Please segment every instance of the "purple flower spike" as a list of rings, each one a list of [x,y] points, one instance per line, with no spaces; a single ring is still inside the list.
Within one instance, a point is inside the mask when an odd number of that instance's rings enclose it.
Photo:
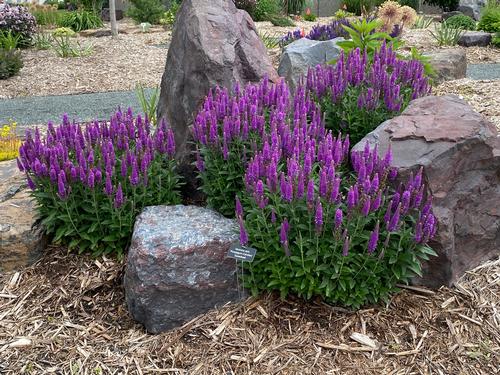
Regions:
[[[286,256],[289,257],[291,254],[289,250],[288,243],[288,238],[289,224],[287,218],[285,218],[281,226],[280,231],[280,243],[283,245]]]
[[[65,172],[62,170],[61,170],[58,176],[58,194],[61,199],[65,199],[67,197],[66,180]]]
[[[339,208],[338,208],[335,213],[335,222],[334,220],[335,229],[337,230],[341,227],[343,219],[343,211]]]
[[[316,206],[315,219],[315,224],[316,230],[317,232],[321,232],[323,223],[323,210],[321,202],[318,199],[318,202]]]
[[[240,219],[239,227],[240,225],[240,244],[244,246],[246,246],[248,243],[248,234],[246,230],[242,221]]]
[[[314,180],[312,179],[310,179],[307,186],[307,202],[309,206],[313,206],[312,205],[314,201]]]
[[[114,203],[115,208],[119,208],[123,205],[124,201],[124,198],[121,183],[119,183],[116,191]]]
[[[235,211],[236,215],[238,218],[242,218],[243,216],[243,209],[240,201],[238,197],[239,196],[236,196],[235,203]]]
[[[378,220],[374,230],[373,231],[370,236],[368,244],[368,253],[371,254],[374,252],[377,246],[379,238],[379,223]]]
[[[95,179],[94,172],[90,169],[88,173],[87,180],[87,186],[92,189],[94,188],[95,184]]]
[[[370,204],[371,202],[369,197],[367,196],[366,195],[365,201],[362,208],[361,212],[364,217],[368,216],[368,215],[370,211]]]
[[[111,180],[111,177],[109,173],[106,173],[105,186],[105,190],[104,188],[105,193],[107,196],[111,196],[113,193],[113,188]]]
[[[276,214],[274,208],[273,208],[271,212],[271,223],[275,223],[276,221]]]
[[[349,236],[346,236],[344,241],[342,255],[345,256],[343,257],[348,256],[349,252],[350,243],[350,239]]]
[[[401,206],[401,202],[397,207],[395,212],[391,218],[389,222],[388,228],[387,228],[389,232],[392,232],[396,230],[398,226],[400,218]]]

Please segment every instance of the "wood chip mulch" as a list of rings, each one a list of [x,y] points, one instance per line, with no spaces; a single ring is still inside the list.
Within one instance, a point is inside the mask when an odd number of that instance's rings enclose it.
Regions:
[[[244,303],[227,306],[198,317],[177,330],[155,336],[147,334],[140,325],[133,322],[127,311],[122,288],[123,263],[104,258],[97,259],[65,253],[62,249],[53,248],[43,259],[33,266],[19,272],[0,275],[0,374],[288,374],[500,374],[500,259],[486,263],[470,272],[451,289],[445,288],[435,291],[417,288],[404,290],[393,298],[387,306],[377,306],[354,312],[316,302],[306,303],[296,300],[283,301],[272,295],[249,299]]]

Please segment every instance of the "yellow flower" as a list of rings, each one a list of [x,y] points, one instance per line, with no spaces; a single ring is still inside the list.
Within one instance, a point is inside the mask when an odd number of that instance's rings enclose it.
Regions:
[[[400,9],[401,16],[401,20],[403,24],[403,26],[408,27],[410,27],[414,25],[417,19],[417,15],[416,11],[412,8],[408,6],[402,6]]]

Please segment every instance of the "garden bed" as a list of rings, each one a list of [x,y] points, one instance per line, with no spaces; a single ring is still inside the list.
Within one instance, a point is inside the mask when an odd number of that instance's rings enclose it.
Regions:
[[[217,310],[197,318],[175,331],[154,336],[149,335],[131,320],[126,308],[122,286],[123,263],[104,258],[98,260],[66,253],[65,249],[51,248],[46,256],[35,265],[21,272],[0,275],[0,373],[5,374],[79,373],[83,369],[105,374],[120,372],[134,374],[168,373],[173,374],[373,374],[439,373],[444,374],[496,374],[500,365],[500,260],[489,262],[468,273],[453,289],[443,288],[435,292],[427,290],[405,290],[392,298],[387,307],[377,306],[354,312],[320,303],[303,303],[297,300],[283,301],[273,296],[267,296]],[[349,337],[354,333],[364,334],[376,342],[376,350],[356,342]]]

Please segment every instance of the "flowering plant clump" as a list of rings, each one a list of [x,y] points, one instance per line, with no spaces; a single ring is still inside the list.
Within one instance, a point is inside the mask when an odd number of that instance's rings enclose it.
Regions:
[[[16,134],[16,129],[17,123],[12,121],[11,122],[0,127],[0,161],[10,160],[17,158],[19,146],[22,144],[19,138]]]
[[[26,46],[31,44],[31,40],[36,32],[36,20],[29,12],[27,8],[23,6],[12,6],[5,4],[0,7],[0,31],[10,32],[16,36],[20,36],[20,44]]]
[[[163,204],[175,204],[180,202],[179,188],[179,177],[175,172],[174,152],[175,146],[172,130],[163,123],[153,130],[148,122],[139,117],[135,118],[130,109],[125,113],[119,111],[111,117],[110,122],[94,122],[83,125],[70,122],[65,115],[60,126],[56,127],[49,123],[46,136],[42,137],[38,129],[27,132],[25,141],[20,148],[19,169],[26,172],[28,183],[37,202],[38,215],[47,232],[54,235],[54,241],[68,244],[70,249],[77,248],[81,252],[89,249],[94,255],[113,253],[121,257],[128,245],[136,216],[145,206]]]
[[[313,26],[312,30],[307,34],[305,33],[303,29],[298,29],[292,32],[288,32],[286,35],[281,38],[280,44],[282,48],[291,43],[301,38],[305,38],[313,40],[324,41],[329,40],[340,37],[347,37],[349,33],[341,26],[349,26],[350,22],[345,18],[335,20],[329,24],[323,25],[318,24],[318,25]]]
[[[202,183],[202,189],[207,198],[207,204],[229,218],[234,215],[234,196],[244,188],[243,177],[246,164],[250,157],[268,136],[269,127],[276,127],[286,115],[290,106],[290,92],[284,81],[277,85],[271,85],[266,78],[257,85],[249,84],[242,90],[237,84],[232,93],[226,88],[217,88],[214,92],[210,92],[195,120],[193,128],[193,136],[198,148],[197,161],[197,166]],[[281,113],[279,117],[274,113]],[[296,100],[301,99],[296,95]]]
[[[382,26],[381,31],[389,33],[394,37],[400,35],[404,27],[411,28],[415,23],[417,19],[417,14],[415,10],[408,6],[402,6],[397,2],[389,0],[381,4],[377,12],[378,19],[382,21]]]
[[[326,118],[326,128],[350,134],[352,144],[359,142],[364,136],[373,130],[384,121],[398,115],[408,104],[411,100],[430,94],[430,86],[421,62],[414,60],[400,60],[391,48],[383,44],[380,49],[375,51],[372,59],[358,49],[351,51],[347,56],[341,55],[335,65],[321,66],[309,70],[306,82],[307,91],[311,93],[320,104]]]
[[[424,201],[424,189],[421,171],[394,192],[387,183],[396,177],[396,171],[390,167],[391,157],[390,150],[383,158],[379,158],[376,149],[365,148],[364,152],[351,154],[351,165],[348,165],[349,136],[343,140],[340,134],[335,138],[330,131],[322,140],[312,137],[303,137],[287,145],[285,153],[279,144],[264,144],[263,150],[257,153],[248,166],[245,177],[246,190],[236,202],[236,212],[240,225],[240,243],[258,249],[255,261],[245,264],[246,275],[243,282],[255,293],[264,290],[278,290],[283,298],[292,293],[308,299],[318,295],[330,303],[338,303],[355,308],[385,299],[397,289],[395,284],[408,282],[411,277],[421,274],[420,262],[435,254],[426,244],[436,231],[436,221],[432,213],[431,200]],[[272,133],[271,138],[284,137]]]

